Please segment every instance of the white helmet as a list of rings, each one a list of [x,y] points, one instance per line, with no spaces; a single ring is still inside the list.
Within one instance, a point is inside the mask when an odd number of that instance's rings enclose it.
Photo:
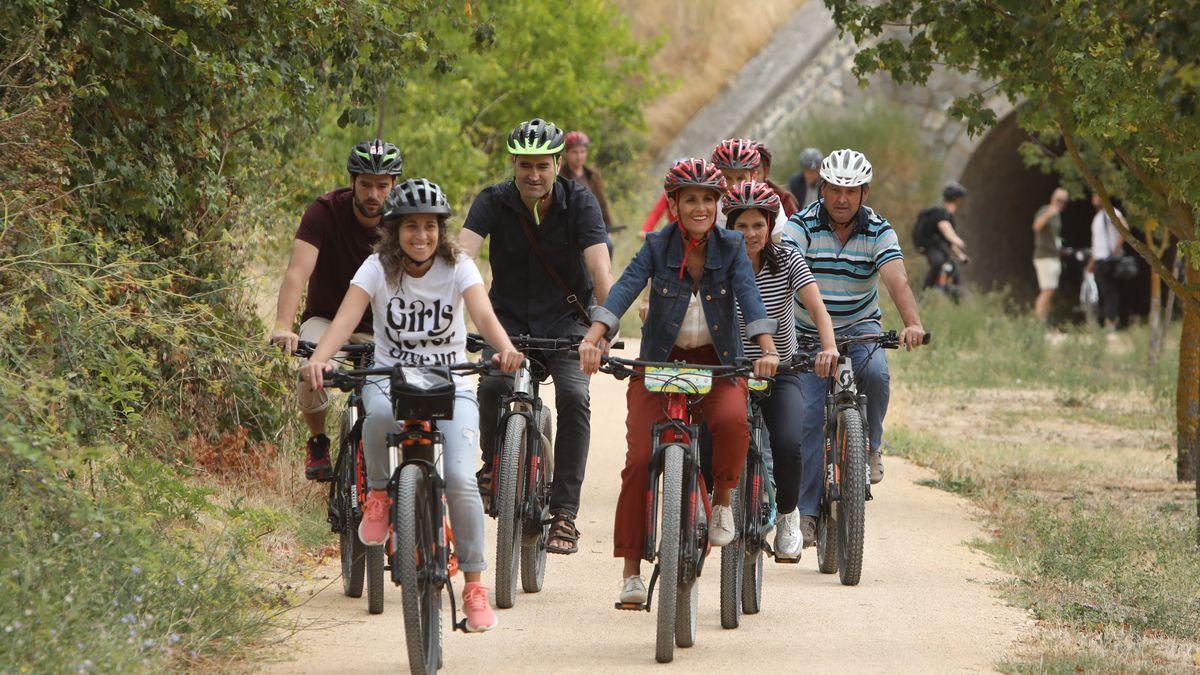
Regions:
[[[869,184],[872,179],[872,166],[863,153],[850,149],[835,150],[822,161],[820,171],[820,176],[825,182],[842,187],[854,187]]]

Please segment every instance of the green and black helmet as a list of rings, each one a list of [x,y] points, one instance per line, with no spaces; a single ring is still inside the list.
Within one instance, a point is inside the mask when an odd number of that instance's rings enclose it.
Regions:
[[[562,152],[565,146],[564,133],[555,125],[540,118],[536,118],[518,125],[510,134],[507,145],[508,153],[515,155],[556,155]]]
[[[347,169],[351,176],[362,174],[400,176],[403,172],[403,160],[399,148],[393,144],[379,139],[368,141],[363,141],[355,145],[350,154],[347,164]]]
[[[423,178],[406,180],[394,186],[384,201],[383,220],[388,221],[396,219],[406,214],[430,214],[448,216],[451,212],[447,199],[439,185]]]

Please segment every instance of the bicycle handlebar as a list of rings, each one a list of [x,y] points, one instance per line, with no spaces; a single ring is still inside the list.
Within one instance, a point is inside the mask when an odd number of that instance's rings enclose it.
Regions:
[[[839,351],[843,351],[845,347],[863,344],[875,344],[887,349],[898,349],[900,345],[899,334],[895,331],[888,331],[878,334],[846,336],[837,337],[836,342]],[[807,335],[797,335],[797,341],[801,349],[807,350],[820,348],[819,337]],[[922,344],[926,345],[931,342],[932,334],[927,332],[922,339]]]
[[[398,365],[387,367],[377,367],[361,369],[335,369],[323,373],[323,380],[330,386],[340,389],[353,389],[362,383],[367,377],[375,375],[390,375],[402,368],[446,368],[450,371],[471,374],[478,374],[487,372],[495,366],[490,361],[477,361],[452,364],[447,366],[413,365]]]
[[[577,349],[581,341],[579,337],[557,338],[538,338],[527,335],[508,336],[516,349],[523,349],[549,351],[568,351]],[[482,351],[488,344],[481,335],[474,333],[469,333],[467,337],[467,350],[474,353]],[[625,346],[623,341],[618,340],[610,345],[610,348],[621,349]]]
[[[375,346],[373,342],[368,343],[348,343],[341,346],[338,351],[348,354],[365,354],[374,352]],[[293,355],[307,358],[312,356],[318,343],[307,341],[298,341],[297,348],[293,351]]]
[[[623,379],[631,375],[636,367],[701,369],[710,371],[716,377],[753,376],[753,361],[743,357],[737,359],[734,366],[725,365],[697,364],[679,361],[671,362],[658,362],[616,357],[601,357],[601,371],[612,375],[618,379]],[[798,355],[793,360],[780,363],[775,374],[809,372],[812,368],[812,359],[805,355]]]

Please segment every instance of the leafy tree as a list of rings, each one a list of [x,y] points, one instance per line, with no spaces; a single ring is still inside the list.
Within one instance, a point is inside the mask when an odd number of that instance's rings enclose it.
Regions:
[[[439,48],[454,57],[432,72],[413,74],[386,87],[379,112],[384,137],[400,145],[405,158],[406,175],[427,177],[440,183],[454,201],[465,203],[479,187],[509,172],[503,144],[510,129],[521,121],[540,115],[566,129],[584,129],[593,139],[592,161],[610,169],[608,183],[626,181],[634,175],[632,159],[639,154],[643,124],[640,107],[653,93],[659,82],[648,74],[647,62],[653,46],[642,46],[631,38],[625,17],[605,0],[582,0],[550,6],[527,0],[483,0],[471,4],[472,30],[451,30],[456,17],[440,16],[436,21]],[[313,144],[314,157],[324,168],[315,173],[331,186],[345,181],[341,168],[347,146],[376,131],[376,116],[362,116],[356,122],[330,114]]]
[[[862,75],[883,70],[899,82],[924,84],[936,65],[974,73],[1019,107],[1019,125],[1036,137],[1060,140],[1077,172],[1100,198],[1113,221],[1112,195],[1120,194],[1169,231],[1190,261],[1184,280],[1175,278],[1162,254],[1121,226],[1123,237],[1184,302],[1184,324],[1178,380],[1178,467],[1180,480],[1195,474],[1200,451],[1200,238],[1196,206],[1200,201],[1200,34],[1200,4],[1195,0],[1057,0],[1035,3],[1019,0],[974,0],[955,2],[936,0],[825,0],[840,28],[865,46],[856,56],[856,69]],[[949,108],[976,134],[997,122],[984,92],[969,92],[957,98]]]

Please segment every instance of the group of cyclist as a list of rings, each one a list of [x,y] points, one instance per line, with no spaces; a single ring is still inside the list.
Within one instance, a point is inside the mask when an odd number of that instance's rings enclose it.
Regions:
[[[675,161],[662,184],[669,225],[651,234],[614,284],[605,211],[588,184],[599,182],[580,162],[561,163],[569,140],[586,148],[587,136],[570,136],[542,118],[518,124],[508,138],[513,178],[484,189],[474,201],[456,243],[448,233],[449,201],[438,185],[423,178],[398,181],[404,168],[398,148],[380,139],[357,144],[347,163],[351,186],[318,197],[301,220],[281,287],[272,342],[291,352],[301,339],[318,343],[312,357],[302,364],[297,393],[308,429],[306,476],[314,481],[331,479],[323,381],[343,343],[374,341],[376,365],[442,365],[466,361],[465,309],[491,349],[484,352],[501,373],[481,377],[477,392],[458,375],[453,419],[436,422],[445,439],[446,491],[458,559],[467,581],[463,594],[467,630],[485,632],[498,624],[480,575],[485,568],[482,493],[489,493],[500,404],[524,358],[508,336],[580,339],[578,354],[543,354],[546,371],[553,377],[558,421],[546,551],[568,555],[578,551],[580,494],[591,436],[589,382],[617,333],[620,318],[645,289],[640,359],[730,365],[747,356],[757,377],[770,377],[798,352],[797,333],[818,336],[812,374],[780,374],[762,407],[771,442],[779,514],[774,555],[794,559],[813,543],[821,489],[825,383],[837,364],[839,337],[881,332],[877,285],[882,278],[904,322],[900,342],[908,349],[921,345],[924,334],[895,233],[886,219],[866,205],[873,173],[868,159],[856,150],[838,150],[821,159],[815,188],[802,203],[768,180],[770,154],[761,143],[743,139],[724,140],[708,158]],[[640,571],[652,425],[665,415],[659,402],[634,376],[627,391],[627,452],[614,528],[614,556],[624,560],[619,601],[646,602],[646,587]],[[700,403],[713,441],[711,544],[726,545],[738,536],[730,501],[748,452],[747,383],[743,378],[721,379]],[[386,436],[395,429],[386,377],[365,386],[363,440],[369,490],[358,535],[366,545],[381,545],[389,537]],[[887,362],[879,350],[851,353],[856,378],[871,402],[867,419],[872,483],[882,479],[881,438],[889,391]],[[493,281],[488,291],[474,262],[486,238]],[[298,333],[292,328],[304,286],[308,291]],[[483,469],[476,472],[476,446],[482,451]]]

